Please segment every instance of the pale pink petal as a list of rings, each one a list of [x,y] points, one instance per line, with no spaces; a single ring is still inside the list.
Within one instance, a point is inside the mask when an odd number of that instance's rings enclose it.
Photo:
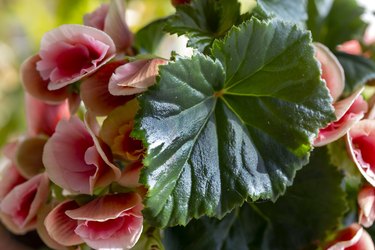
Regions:
[[[2,151],[3,155],[9,159],[14,160],[15,154],[17,150],[19,142],[18,140],[14,140],[16,141],[9,142],[3,147]]]
[[[68,210],[75,209],[79,207],[75,201],[64,201],[64,202],[55,207],[47,216],[44,221],[45,226],[48,233],[51,238],[59,244],[65,246],[71,246],[80,244],[84,242],[74,231],[78,224],[77,221],[72,219],[64,213]]]
[[[108,4],[101,4],[97,9],[90,13],[84,15],[83,19],[84,25],[85,25],[96,28],[100,30],[104,30],[104,25],[107,14],[108,14],[109,6]]]
[[[340,51],[350,54],[355,55],[361,55],[362,53],[362,48],[358,40],[351,40],[342,44],[337,47],[337,50]]]
[[[141,203],[141,199],[136,193],[127,193],[123,194],[109,195],[94,200],[83,206],[77,209],[66,211],[67,215],[72,218],[77,219],[79,223],[75,231],[88,245],[96,249],[103,248],[116,248],[129,249],[135,245],[139,238],[142,231],[143,218],[142,217],[141,211],[143,207]]]
[[[337,118],[337,120],[331,123],[326,127],[320,130],[318,135],[314,142],[314,146],[318,147],[326,145],[340,138],[346,134],[352,126],[362,119],[367,111],[368,107],[367,103],[360,94],[363,89],[360,89],[347,98],[340,101],[334,104],[335,111]]]
[[[79,110],[81,103],[81,99],[79,94],[77,93],[70,93],[70,95],[68,97],[68,103],[70,114],[75,114]]]
[[[97,150],[103,160],[112,170],[115,179],[119,179],[121,175],[121,171],[120,170],[113,162],[112,155],[109,146],[102,141],[99,137],[100,126],[99,125],[97,121],[95,116],[89,112],[86,112],[85,117],[85,123],[88,129],[88,131],[92,137]]]
[[[134,98],[134,96],[114,96],[109,93],[108,86],[109,80],[112,74],[118,66],[125,64],[122,62],[116,61],[118,62],[112,62],[107,64],[91,76],[85,79],[82,83],[80,87],[80,91],[81,97],[86,107],[89,111],[95,115],[100,116],[108,115],[112,110],[119,106],[124,104],[130,100]]]
[[[22,183],[26,181],[26,180],[19,172],[17,168],[13,162],[11,161],[10,160],[2,170],[0,174],[0,201],[15,187]]]
[[[48,177],[44,174],[40,174],[25,182],[17,186],[2,200],[0,205],[1,215],[3,221],[6,226],[13,232],[22,234],[32,229],[36,229],[36,216],[38,211],[41,207],[47,200],[49,193],[49,181]]]
[[[52,239],[48,233],[46,226],[44,224],[45,219],[54,207],[54,203],[55,202],[44,205],[39,211],[37,217],[37,227],[36,229],[38,234],[41,239],[49,248],[57,250],[68,250],[68,248],[67,247],[60,244],[53,239]]]
[[[125,51],[132,46],[133,40],[133,35],[128,26],[126,22],[125,11],[124,1],[120,0],[111,0],[107,16],[106,15],[104,26],[104,30],[113,40],[115,44],[118,51]]]
[[[343,69],[337,58],[335,56],[325,45],[318,43],[314,43],[316,50],[316,56],[321,65],[322,73],[322,79],[324,79],[334,102],[339,98],[343,91],[345,86],[345,77]]]
[[[36,66],[37,62],[41,60],[40,55],[35,55],[25,60],[21,66],[21,72],[22,82],[26,92],[27,92],[34,97],[40,100],[54,104],[59,103],[63,101],[68,97],[69,93],[68,88],[63,88],[53,91],[48,90],[48,85],[49,81],[43,80],[39,72],[37,71]]]
[[[89,133],[86,129],[84,123],[76,117],[71,117],[71,120],[61,120],[57,126],[56,131],[47,142],[44,149],[43,158],[43,162],[47,172],[51,180],[58,185],[72,192],[91,194],[93,190],[90,184],[91,177],[95,175],[97,171],[97,166],[85,162],[85,155],[87,150],[94,145],[93,140]]]
[[[346,140],[347,144],[348,151],[351,157],[365,179],[373,186],[375,186],[375,124],[375,120],[361,120],[352,127],[347,134]]]
[[[26,114],[28,129],[28,135],[34,136],[40,134],[44,134],[50,136],[54,133],[57,124],[60,120],[64,118],[68,119],[70,116],[68,105],[69,104],[65,101],[57,105],[48,104],[37,99],[28,94],[25,95],[26,110]]]
[[[106,63],[115,56],[115,46],[111,38],[105,33],[97,29],[87,26],[72,24],[67,24],[59,27],[46,33],[42,39],[41,44],[41,48],[39,53],[41,60],[37,62],[37,68],[43,80],[48,81],[48,90],[57,90],[77,81],[87,75],[93,72]]]
[[[121,177],[117,182],[122,186],[132,188],[140,187],[141,185],[139,182],[140,173],[143,166],[142,162],[140,161],[136,161],[127,165],[122,173]]]
[[[109,83],[109,92],[113,95],[132,95],[140,93],[146,91],[148,87],[154,84],[156,80],[156,76],[158,75],[159,65],[163,65],[168,63],[168,61],[160,58],[153,59],[146,59],[127,63],[117,68],[115,72],[111,77]]]
[[[28,137],[24,139],[19,141],[19,144],[16,152],[15,159],[18,169],[23,176],[27,178],[30,178],[44,171],[42,159],[44,147],[48,139],[44,136],[35,136],[33,137]]]
[[[96,221],[100,222],[105,221],[109,219],[115,219],[127,212],[133,215],[138,217],[142,217],[141,211],[138,205],[141,204],[141,199],[139,195],[135,193],[123,193],[117,194],[103,196],[92,201],[79,208],[71,210],[66,211],[66,214],[71,218],[77,220],[83,220]],[[136,207],[138,208],[136,210],[132,209]]]
[[[359,212],[360,216],[359,217],[359,222],[365,227],[371,227],[373,223],[375,220],[375,188],[371,186],[367,185],[362,188],[358,194],[358,198]]]
[[[374,244],[371,238],[371,237],[360,225],[356,224],[352,224],[352,225],[340,231],[337,236],[333,244],[326,248],[328,250],[342,250],[346,249],[361,250],[374,250]]]

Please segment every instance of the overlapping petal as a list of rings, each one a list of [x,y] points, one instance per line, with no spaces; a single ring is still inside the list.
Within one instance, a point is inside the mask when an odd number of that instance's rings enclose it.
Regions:
[[[359,216],[359,223],[365,227],[371,227],[373,223],[375,220],[375,188],[369,185],[365,185],[365,186],[361,188],[360,192],[358,194]]]
[[[145,59],[127,63],[117,68],[114,73],[111,77],[109,83],[109,91],[111,94],[116,96],[121,95],[132,95],[144,92],[149,87],[155,83],[158,72],[159,65],[167,64],[168,61],[163,59],[157,58],[152,59]]]

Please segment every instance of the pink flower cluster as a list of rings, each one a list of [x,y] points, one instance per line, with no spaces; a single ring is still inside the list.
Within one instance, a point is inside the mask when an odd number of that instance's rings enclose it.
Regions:
[[[346,98],[340,99],[345,86],[345,81],[344,70],[335,56],[328,48],[321,44],[315,44],[316,56],[321,65],[322,73],[322,77],[325,81],[331,95],[336,116],[336,120],[320,130],[318,135],[314,142],[314,146],[323,146],[345,136],[347,150],[348,154],[355,164],[362,175],[368,183],[362,187],[358,195],[359,215],[358,223],[355,223],[338,232],[335,239],[325,248],[329,250],[354,249],[362,249],[371,250],[375,249],[374,244],[370,236],[363,228],[372,226],[375,220],[375,124],[374,105],[369,111],[369,105],[360,94],[365,88],[360,88]],[[351,41],[339,47],[340,50],[353,54],[360,54],[359,43]],[[372,104],[371,99],[368,103]]]
[[[63,25],[46,33],[42,39],[39,53],[27,59],[21,67],[22,82],[26,93],[25,99],[26,105],[28,132],[23,136],[5,146],[3,150],[7,163],[0,176],[0,217],[3,224],[15,234],[22,234],[35,229],[46,244],[54,249],[64,249],[84,243],[95,249],[104,248],[130,249],[136,244],[142,232],[143,223],[142,210],[142,200],[146,189],[138,182],[144,151],[142,143],[134,139],[130,135],[134,125],[134,118],[138,108],[136,95],[145,91],[150,86],[154,84],[159,65],[168,63],[165,59],[155,58],[128,61],[134,54],[133,47],[133,35],[126,24],[124,1],[112,0],[109,5],[104,4],[93,12],[84,16],[84,25],[73,24]],[[102,116],[99,124],[97,116]]]

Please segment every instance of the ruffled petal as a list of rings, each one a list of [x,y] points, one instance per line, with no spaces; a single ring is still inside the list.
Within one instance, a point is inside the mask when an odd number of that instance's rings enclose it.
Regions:
[[[41,60],[37,62],[36,67],[44,81],[49,81],[48,86],[48,90],[56,90],[64,87],[71,83],[75,82],[87,75],[93,72],[106,63],[115,56],[115,46],[111,38],[105,33],[97,29],[82,25],[69,24],[61,26],[46,33],[43,37],[41,43],[41,48],[39,53]]]
[[[371,186],[367,185],[362,188],[358,194],[359,216],[359,222],[365,227],[371,227],[373,223],[375,220],[375,188]]]
[[[330,250],[340,250],[347,249],[370,250],[374,250],[374,244],[371,238],[371,237],[360,225],[356,224],[352,224],[352,225],[340,231],[335,239],[333,244],[332,245],[325,249]]]

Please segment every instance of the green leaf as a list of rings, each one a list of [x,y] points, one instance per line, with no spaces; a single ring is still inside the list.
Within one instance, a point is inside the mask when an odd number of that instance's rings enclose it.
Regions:
[[[335,54],[343,68],[345,73],[345,87],[344,94],[348,95],[357,89],[365,85],[367,81],[375,79],[375,62],[371,60],[361,56],[353,55],[342,52],[335,52]]]
[[[328,0],[309,0],[308,7],[309,19],[307,22],[307,28],[312,31],[314,40],[323,43],[333,51],[337,45],[349,40],[361,37],[363,35],[366,25],[361,17],[365,9],[358,5],[357,0],[334,0],[333,2]]]
[[[199,220],[194,220],[185,227],[174,227],[166,230],[164,243],[167,250],[182,250],[186,249],[203,250],[220,249],[224,250],[239,249],[268,249],[272,250],[283,249],[316,249],[318,242],[322,243],[328,233],[338,227],[347,209],[345,198],[345,192],[340,188],[342,176],[335,167],[329,164],[329,159],[325,147],[313,151],[309,165],[303,168],[297,175],[293,185],[276,203],[267,202],[263,203],[246,204],[241,208],[224,217],[221,221],[206,217]]]
[[[165,34],[163,30],[165,26],[167,19],[168,18],[162,18],[164,19],[159,19],[149,24],[141,29],[135,34],[135,38],[134,45],[140,52],[141,53],[151,54],[155,53],[161,41]]]
[[[136,120],[133,136],[142,140],[147,148],[147,155],[144,160],[145,167],[140,180],[149,188],[145,203],[144,216],[153,224],[161,227],[187,223],[192,218],[197,218],[203,215],[221,217],[247,200],[268,199],[275,199],[285,191],[286,186],[291,185],[296,171],[306,164],[311,147],[310,143],[315,137],[319,128],[323,127],[334,118],[329,95],[320,77],[319,65],[315,59],[309,33],[287,23],[279,21],[263,22],[253,19],[232,30],[223,42],[215,42],[212,53],[219,60],[214,60],[199,53],[190,58],[181,58],[164,66],[160,67],[158,83],[139,98],[141,108]]]
[[[231,27],[241,21],[240,10],[240,4],[235,0],[193,0],[189,6],[188,4],[178,6],[175,14],[169,20],[165,28],[165,30],[173,34],[184,35],[188,36],[189,40],[188,45],[198,49],[204,52],[206,48],[211,45],[214,39],[223,37]]]
[[[307,16],[306,5],[307,4],[306,0],[257,0],[257,8],[260,8],[262,13],[269,17],[275,16],[284,20],[289,21],[296,23],[301,23],[301,24],[307,20]]]

